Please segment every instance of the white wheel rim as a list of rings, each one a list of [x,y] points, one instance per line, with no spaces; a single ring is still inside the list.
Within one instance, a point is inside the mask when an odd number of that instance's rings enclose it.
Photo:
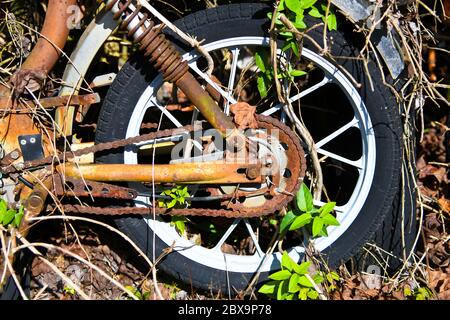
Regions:
[[[319,66],[325,73],[325,78],[322,85],[331,81],[339,85],[353,106],[354,114],[354,119],[326,138],[316,142],[318,153],[324,155],[328,155],[358,168],[359,177],[352,195],[346,204],[336,208],[337,218],[341,225],[337,227],[331,226],[327,229],[330,236],[315,239],[315,246],[319,251],[323,251],[336,241],[350,226],[357,217],[365,202],[370,190],[374,174],[376,157],[376,142],[369,114],[359,94],[352,84],[339,69],[319,55],[305,48],[302,51],[302,56]],[[178,234],[174,227],[168,223],[146,217],[147,224],[164,243],[169,247],[175,242],[174,250],[189,259],[206,266],[228,272],[253,273],[257,271],[265,272],[280,269],[281,254],[277,252],[265,257],[263,251],[257,249],[254,255],[249,256],[228,254],[221,251],[220,246],[210,249],[194,244]],[[351,127],[356,127],[360,129],[362,142],[362,158],[356,161],[351,161],[328,152],[321,147]],[[162,76],[157,76],[142,94],[132,114],[127,130],[126,137],[130,137],[138,135],[143,118],[147,109],[156,105],[154,95],[163,82]],[[230,48],[247,45],[255,45],[268,46],[268,39],[261,37],[237,37],[217,41],[204,45],[205,49],[211,51],[223,48]],[[137,164],[137,152],[130,148],[124,152],[124,164]],[[304,250],[301,246],[290,248],[289,254],[295,261],[299,261]],[[139,197],[136,201],[136,206],[146,206],[150,205],[148,197]],[[246,223],[247,229],[251,228],[246,219],[242,222],[237,218],[227,232],[231,232],[238,223]],[[170,113],[164,110],[163,112],[177,127],[182,126]],[[196,58],[195,54],[187,53],[182,57],[189,62]],[[301,93],[302,96],[310,93],[314,87]],[[268,115],[272,111],[268,110],[262,113]],[[324,204],[317,200],[316,205]],[[198,73],[198,69],[192,68]]]

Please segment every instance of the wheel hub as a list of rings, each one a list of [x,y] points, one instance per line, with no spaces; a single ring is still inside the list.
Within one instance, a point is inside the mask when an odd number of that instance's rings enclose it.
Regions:
[[[249,153],[254,152],[257,159],[262,162],[264,166],[262,174],[266,177],[265,182],[258,184],[241,186],[231,185],[222,185],[216,188],[210,188],[208,189],[212,195],[226,195],[240,194],[231,200],[222,201],[222,205],[234,210],[248,213],[250,211],[254,212],[259,211],[269,214],[287,204],[293,197],[303,180],[306,168],[306,163],[303,150],[300,146],[299,139],[287,126],[274,118],[257,115],[258,125],[258,129],[250,129],[249,140],[250,149]],[[273,208],[271,212],[269,208]]]

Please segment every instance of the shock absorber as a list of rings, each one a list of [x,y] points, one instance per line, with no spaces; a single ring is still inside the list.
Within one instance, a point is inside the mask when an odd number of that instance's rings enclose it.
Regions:
[[[162,31],[163,26],[156,26],[151,16],[140,4],[135,5],[135,0],[106,0],[106,10],[110,10],[113,14],[113,19],[121,21],[120,28],[128,30],[128,36],[133,38],[134,42],[139,44],[139,48],[154,66],[162,75],[166,81],[172,82],[176,84],[199,110],[209,123],[221,133],[225,137],[229,136],[236,128],[231,118],[225,115],[216,103],[189,71],[189,67],[186,61],[183,60],[180,54],[170,41],[167,39]]]

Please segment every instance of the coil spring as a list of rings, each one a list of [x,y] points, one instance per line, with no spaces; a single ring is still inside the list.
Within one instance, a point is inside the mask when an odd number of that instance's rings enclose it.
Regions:
[[[112,15],[114,20],[123,19],[119,28],[128,30],[128,36],[134,38],[134,42],[140,44],[139,49],[144,52],[144,56],[149,58],[149,61],[154,64],[155,68],[161,73],[166,81],[175,82],[178,80],[188,71],[189,67],[186,61],[183,61],[179,53],[171,43],[166,38],[162,31],[163,26],[155,28],[155,22],[149,18],[149,13],[141,11],[143,6],[137,5],[133,11],[130,6],[134,0],[112,0],[106,6],[106,10],[110,10],[118,3],[119,10]],[[138,19],[138,23],[133,27],[129,26],[134,19]],[[138,30],[143,30],[140,28],[145,28],[140,35],[137,35]],[[139,18],[139,13],[143,14]],[[145,26],[146,21],[149,25]]]

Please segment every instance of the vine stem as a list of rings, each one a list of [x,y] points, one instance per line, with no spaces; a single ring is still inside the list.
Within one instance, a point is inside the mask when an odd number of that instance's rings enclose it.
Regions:
[[[276,6],[274,9],[269,32],[270,38],[271,61],[274,75],[274,80],[276,88],[277,96],[280,102],[284,104],[284,110],[298,131],[303,140],[307,144],[315,176],[315,184],[313,194],[315,200],[320,200],[323,188],[323,176],[318,155],[316,150],[315,143],[309,131],[303,123],[297,116],[294,111],[292,105],[286,95],[288,95],[289,89],[287,92],[283,92],[281,84],[278,78],[277,49],[277,40],[275,27],[275,23],[277,16],[289,31],[293,31],[296,39],[299,43],[302,43],[304,34],[300,32],[284,14],[278,15],[278,1]]]

